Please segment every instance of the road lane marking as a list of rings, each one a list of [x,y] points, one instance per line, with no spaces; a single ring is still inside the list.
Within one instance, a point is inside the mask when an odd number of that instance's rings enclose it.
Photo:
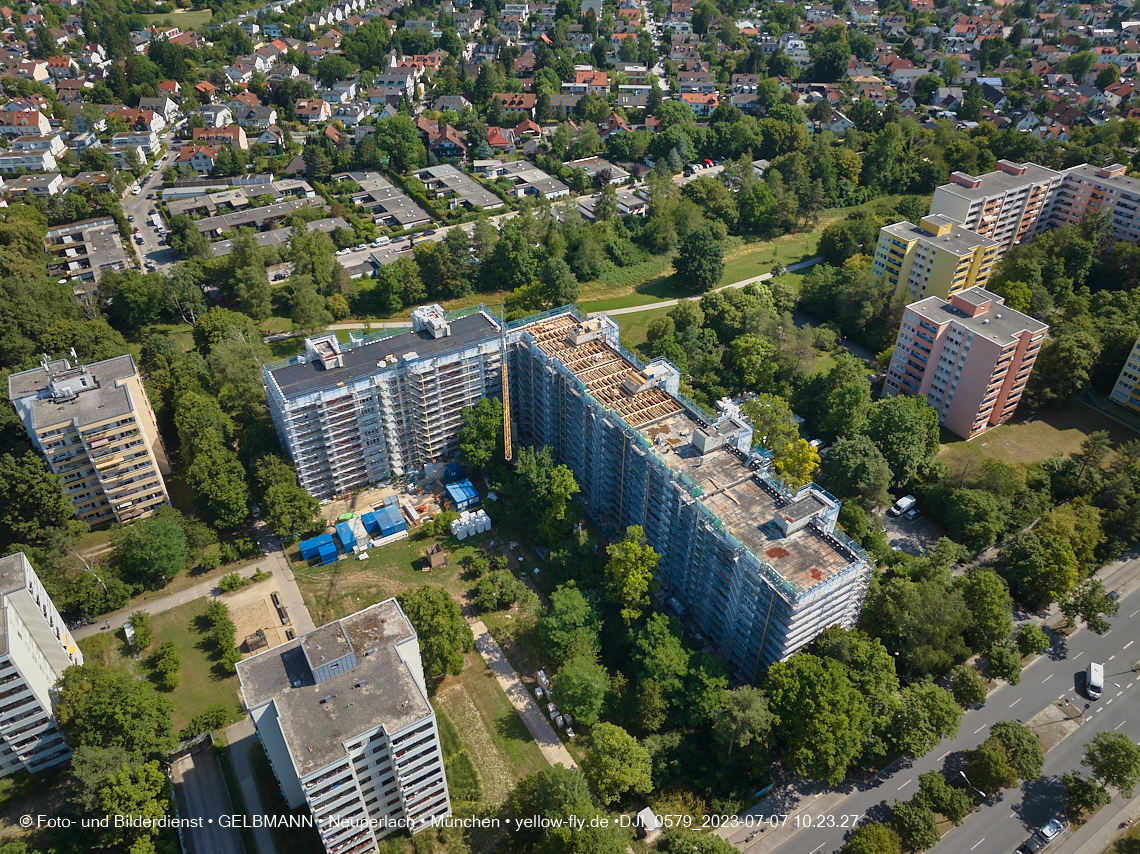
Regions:
[[[1103,637],[1107,637],[1110,633],[1111,635],[1112,630],[1111,629],[1107,632],[1105,632],[1105,634],[1101,636]]]
[[[899,786],[897,790],[900,790],[911,783],[914,779],[912,778],[910,779],[909,779],[900,786]]]
[[[1109,657],[1108,661],[1110,661],[1114,659],[1115,657],[1115,655],[1113,655]]]
[[[985,840],[984,836],[982,839],[981,839],[973,846],[969,849],[972,851],[982,844]]]
[[[1114,731],[1118,731],[1120,727],[1124,725],[1125,721],[1121,721],[1115,728],[1114,726]]]
[[[1117,692],[1116,696],[1118,697],[1122,695],[1123,693],[1123,688],[1122,690]]]
[[[949,751],[946,752],[935,761],[940,761],[950,754],[952,751],[947,750]]]
[[[1043,681],[1043,683],[1046,682],[1053,677],[1054,674],[1050,674],[1050,675],[1046,677]]]
[[[811,854],[815,854],[816,851],[820,851],[818,850],[823,847],[823,843],[821,843],[818,847],[811,852],[808,853]]]
[[[1012,703],[1010,704],[1010,708],[1011,708],[1021,701],[1022,697],[1021,699],[1020,697]]]
[[[1129,641],[1122,649],[1122,651],[1127,649],[1134,644],[1135,641]]]
[[[1106,705],[1110,705],[1114,700],[1116,698],[1111,698],[1107,701]]]
[[[974,731],[975,735],[976,734],[986,727],[986,725],[983,725]]]
[[[1083,651],[1074,656],[1074,660],[1080,657],[1084,654],[1084,651]]]
[[[1139,610],[1133,612],[1129,617],[1130,618],[1135,616],[1140,613],[1140,609],[1137,609]]]

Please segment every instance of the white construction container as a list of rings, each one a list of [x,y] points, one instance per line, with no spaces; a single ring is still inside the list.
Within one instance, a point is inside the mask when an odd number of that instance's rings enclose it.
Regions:
[[[474,535],[477,531],[475,521],[472,519],[467,522],[466,526],[466,530],[468,535]]]

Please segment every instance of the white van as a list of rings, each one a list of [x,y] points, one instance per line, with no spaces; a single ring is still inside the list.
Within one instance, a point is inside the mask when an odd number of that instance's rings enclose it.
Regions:
[[[1086,694],[1090,700],[1095,700],[1099,698],[1103,691],[1104,678],[1103,665],[1098,663],[1093,662],[1088,665],[1086,676]]]
[[[892,516],[899,516],[904,513],[915,505],[917,500],[914,495],[908,495],[898,500],[887,512]]]

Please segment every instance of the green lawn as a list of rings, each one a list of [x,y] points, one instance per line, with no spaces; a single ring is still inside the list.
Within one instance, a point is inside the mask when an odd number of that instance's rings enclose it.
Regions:
[[[169,26],[176,26],[183,31],[192,30],[203,27],[210,22],[212,15],[212,10],[207,9],[196,11],[190,11],[178,10],[173,12],[158,14],[139,15],[148,25]]]
[[[204,617],[207,599],[200,599],[150,618],[155,641],[139,661],[135,661],[121,627],[112,633],[104,632],[79,642],[87,662],[123,670],[133,676],[150,676],[147,658],[163,641],[174,640],[183,662],[181,685],[167,694],[174,705],[173,728],[176,734],[189,723],[190,719],[216,704],[223,704],[230,712],[230,722],[240,719],[237,676],[224,674],[212,642],[207,638]]]
[[[630,314],[620,315],[614,318],[619,324],[621,341],[628,347],[635,349],[646,342],[646,334],[649,323],[659,317],[663,317],[673,310],[672,307],[661,307]]]
[[[1067,455],[1077,450],[1089,433],[1100,430],[1107,430],[1114,445],[1136,438],[1136,433],[1083,404],[1076,403],[1066,408],[1057,410],[1049,409],[1039,411],[1035,420],[1027,424],[1022,420],[1011,422],[988,431],[968,442],[942,429],[940,459],[947,464],[956,476],[967,475],[987,457],[1010,463],[1029,464],[1039,462],[1059,453]]]

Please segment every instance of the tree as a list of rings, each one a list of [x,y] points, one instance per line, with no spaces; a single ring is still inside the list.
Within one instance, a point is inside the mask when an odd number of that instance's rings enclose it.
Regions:
[[[930,771],[919,775],[919,789],[912,800],[943,816],[959,826],[974,806],[967,791],[961,788],[950,786],[940,771]]]
[[[714,834],[707,834],[699,831],[682,828],[678,829],[666,830],[656,845],[656,851],[662,854],[734,854],[737,850],[730,843]]]
[[[621,727],[603,721],[591,733],[591,750],[582,761],[582,770],[603,805],[608,805],[617,801],[628,792],[644,794],[652,790],[651,767],[648,751]]]
[[[1083,581],[1069,594],[1060,600],[1060,608],[1070,626],[1075,625],[1078,618],[1084,621],[1088,628],[1099,635],[1104,634],[1112,628],[1106,617],[1116,617],[1119,612],[1119,602],[1111,598],[1098,578],[1088,578]]]
[[[1006,749],[1010,759],[1010,763],[1022,780],[1035,780],[1041,776],[1044,759],[1042,746],[1036,735],[1027,726],[1015,721],[1001,721],[993,724],[990,729],[990,736],[999,740]]]
[[[1065,772],[1063,776],[1068,804],[1070,811],[1094,813],[1098,808],[1111,802],[1112,796],[1105,788],[1090,779],[1086,779],[1078,772]]]
[[[458,437],[459,459],[465,465],[484,470],[488,468],[503,440],[503,416],[502,403],[494,398],[483,398],[474,406],[463,410]]]
[[[813,374],[797,391],[793,404],[796,410],[803,415],[818,435],[833,441],[840,436],[853,436],[865,432],[870,401],[869,371],[858,358],[848,353],[840,353],[835,356],[835,365],[825,374]]]
[[[736,745],[742,748],[765,743],[773,722],[764,693],[755,687],[745,685],[724,694],[724,705],[713,717],[713,734],[719,744],[727,747],[727,755],[731,756]]]
[[[323,529],[324,523],[320,516],[320,502],[299,486],[294,473],[292,482],[274,483],[265,493],[263,499],[264,518],[268,527],[287,543],[292,543],[297,538]]]
[[[1051,644],[1048,636],[1042,628],[1036,623],[1025,623],[1017,630],[1016,641],[1020,655],[1025,656],[1043,653],[1050,648]]]
[[[149,665],[158,677],[158,683],[164,691],[173,691],[181,682],[180,672],[182,663],[176,644],[173,640],[168,640],[161,643],[149,660]]]
[[[798,429],[791,408],[786,400],[775,395],[765,393],[756,395],[748,399],[741,407],[741,411],[749,420],[753,426],[752,446],[771,450],[784,447],[795,442],[799,437]],[[669,317],[663,319],[673,322]]]
[[[1013,643],[1007,640],[1001,643],[992,645],[986,655],[988,660],[987,673],[991,678],[1002,678],[1011,685],[1016,685],[1020,683],[1021,663],[1019,654]]]
[[[842,850],[842,854],[900,854],[901,848],[899,837],[891,826],[877,821],[871,821],[858,826],[850,835]]]
[[[890,468],[882,454],[866,434],[838,439],[829,449],[826,457],[821,464],[821,482],[841,499],[858,499],[868,508],[888,506],[892,501],[888,489],[892,478]]]
[[[945,504],[944,514],[951,539],[962,544],[973,552],[980,552],[990,547],[1005,530],[1008,513],[1005,506],[991,493],[978,489],[958,489],[951,492]]]
[[[559,586],[550,596],[550,606],[539,616],[538,633],[544,651],[556,661],[563,662],[580,655],[595,654],[598,650],[598,634],[600,627],[597,616],[589,601],[578,588],[575,582]]]
[[[630,526],[623,541],[607,546],[608,561],[605,570],[607,597],[619,607],[622,618],[629,625],[639,620],[649,603],[649,596],[656,587],[654,575],[660,556],[647,542],[644,531],[640,526]]]
[[[917,758],[925,755],[944,738],[957,736],[963,712],[950,692],[932,683],[909,685],[902,692],[902,703],[891,724],[893,742],[897,750],[904,755]]]
[[[1126,733],[1102,731],[1096,734],[1091,742],[1086,745],[1082,765],[1090,769],[1090,776],[1103,787],[1111,786],[1116,789],[1127,799],[1132,798],[1134,790],[1140,780],[1140,749]]]
[[[969,782],[988,798],[1004,788],[1012,788],[1017,785],[1018,777],[1016,769],[1011,765],[1008,753],[1002,742],[995,737],[989,737],[974,750],[966,751],[967,765],[964,771]]]
[[[118,747],[129,753],[146,758],[162,759],[173,745],[171,730],[172,704],[168,699],[159,695],[121,671],[102,668],[94,665],[68,667],[56,685],[55,715],[60,729],[73,747],[85,746],[104,748]]]
[[[194,494],[195,503],[204,518],[219,528],[234,529],[243,525],[249,513],[249,496],[244,470],[234,451],[215,440],[210,444],[196,449],[193,460],[187,472],[187,482]]]
[[[664,693],[661,683],[652,678],[645,678],[640,680],[637,687],[636,702],[637,719],[640,729],[648,733],[657,733],[669,718],[670,704]]]
[[[939,447],[937,411],[923,399],[906,394],[881,399],[875,402],[868,414],[867,435],[879,449],[890,468],[895,486],[901,486],[914,481],[925,459],[937,453]]]
[[[903,847],[910,851],[921,851],[931,848],[938,843],[940,837],[937,829],[935,816],[931,809],[913,800],[904,802],[895,801],[892,814],[892,825],[898,835]]]
[[[142,651],[149,647],[153,641],[153,635],[150,624],[150,615],[145,611],[141,610],[136,612],[130,617],[129,621],[133,629],[135,638],[134,642],[134,646],[136,650]]]
[[[161,587],[173,579],[177,573],[185,569],[189,561],[189,546],[185,535],[181,513],[168,507],[153,516],[138,521],[128,527],[120,528],[112,533],[112,548],[110,559],[123,580],[139,589]]]
[[[463,670],[464,654],[474,649],[474,639],[472,631],[463,617],[458,604],[443,587],[435,585],[425,585],[416,589],[399,594],[399,604],[418,635],[425,676],[433,679],[448,674],[457,675]]]
[[[37,545],[58,530],[67,530],[74,527],[74,509],[64,492],[61,478],[50,471],[42,457],[30,450],[19,456],[5,454],[0,457],[0,542],[5,550],[14,543]]]
[[[333,320],[325,299],[318,292],[310,277],[302,276],[294,276],[290,281],[293,291],[290,300],[290,316],[296,329],[303,332],[310,333],[324,330]]]
[[[1120,71],[1119,67],[1113,64],[1107,64],[1098,72],[1095,83],[1097,88],[1103,90],[1120,81]]]
[[[124,764],[117,770],[108,775],[98,793],[98,814],[107,815],[129,816],[136,820],[128,824],[111,821],[106,828],[96,828],[93,835],[97,838],[87,840],[92,849],[107,848],[135,852],[155,851],[153,841],[160,834],[160,820],[165,818],[171,798],[170,786],[165,771],[159,761],[153,760],[138,764]]]
[[[723,256],[724,252],[723,242],[707,226],[690,232],[681,242],[678,254],[674,260],[674,266],[682,282],[692,290],[705,291],[719,283],[724,270]]]
[[[578,655],[564,663],[557,672],[552,687],[562,710],[570,713],[574,719],[587,726],[594,726],[600,717],[609,683],[609,675],[606,668],[589,655]]]
[[[529,776],[519,782],[512,795],[509,806],[518,826],[515,836],[521,851],[562,852],[566,854],[593,852],[597,854],[623,854],[628,843],[628,831],[621,829],[601,811],[582,771],[557,765]],[[540,815],[551,820],[533,828],[520,819]]]
[[[819,465],[820,459],[818,451],[805,439],[798,439],[775,452],[773,456],[775,471],[794,493],[811,481]]]
[[[677,620],[655,612],[648,619],[636,636],[633,655],[640,677],[656,680],[660,684],[665,695],[675,702],[684,696],[685,680],[689,673],[690,653],[681,640],[680,624]]]
[[[962,579],[961,586],[963,597],[970,611],[972,622],[965,636],[972,649],[979,650],[1008,639],[1012,630],[1012,601],[1005,583],[993,570],[980,569],[969,573]]]
[[[796,775],[808,779],[825,781],[834,786],[843,780],[849,767],[861,753],[870,733],[872,720],[864,698],[851,683],[843,666],[832,658],[822,658],[800,651],[787,661],[774,663],[769,669],[764,687],[770,709],[777,722],[773,728],[773,740],[783,746],[784,759]]]
[[[1078,571],[1077,561],[1072,546],[1068,541],[1058,537],[1039,537],[1033,530],[1015,533],[1004,542],[1000,555],[1000,561],[1005,566],[1012,590],[1019,599],[1034,610],[1040,610],[1073,588],[1076,582]]]
[[[952,675],[953,696],[962,707],[969,707],[985,702],[987,695],[987,686],[985,681],[975,668],[965,663],[954,668]]]

